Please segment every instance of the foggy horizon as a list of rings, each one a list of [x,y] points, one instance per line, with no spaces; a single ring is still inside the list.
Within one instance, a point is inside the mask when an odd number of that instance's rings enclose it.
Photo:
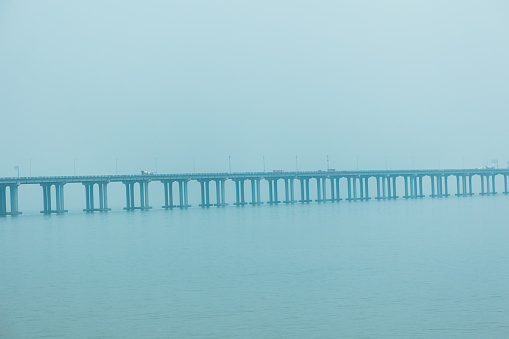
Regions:
[[[299,171],[326,169],[328,155],[331,169],[348,170],[358,170],[380,169],[475,168],[490,165],[495,158],[500,168],[507,167],[509,152],[504,148],[509,104],[509,68],[508,5],[500,1],[483,2],[465,1],[410,3],[392,1],[355,3],[319,2],[237,3],[225,2],[175,3],[153,2],[148,5],[115,1],[82,3],[5,1],[0,4],[0,106],[2,125],[3,156],[0,165],[0,177],[17,176],[16,166],[20,166],[20,176],[31,176],[73,175],[75,162],[77,175],[116,174],[135,174],[142,170],[156,171],[160,173],[229,172],[228,155],[234,172],[262,171],[264,156],[266,170],[295,170],[297,155]]]

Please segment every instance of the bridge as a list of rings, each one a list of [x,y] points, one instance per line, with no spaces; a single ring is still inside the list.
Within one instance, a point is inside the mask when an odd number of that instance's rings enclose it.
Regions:
[[[68,184],[82,184],[85,188],[85,207],[82,211],[91,212],[105,212],[111,210],[108,206],[108,184],[119,183],[125,185],[125,210],[131,211],[136,209],[147,210],[152,208],[149,203],[149,183],[158,182],[164,186],[164,209],[183,208],[190,207],[188,196],[188,182],[193,181],[199,182],[201,189],[201,207],[215,206],[220,207],[227,206],[225,184],[229,180],[235,184],[235,206],[258,205],[265,203],[261,198],[261,180],[268,182],[268,204],[309,203],[313,201],[309,191],[312,183],[316,185],[315,202],[338,202],[342,200],[340,192],[340,181],[346,182],[345,201],[366,201],[370,199],[370,184],[376,186],[375,200],[399,199],[398,192],[405,199],[424,198],[423,184],[430,185],[431,198],[445,198],[450,196],[448,182],[449,177],[456,177],[455,196],[474,196],[472,181],[480,180],[480,195],[496,195],[495,185],[497,176],[504,179],[504,194],[508,194],[507,185],[509,169],[476,169],[418,170],[327,171],[262,172],[179,174],[105,175],[95,176],[12,177],[0,179],[0,216],[21,214],[18,207],[18,189],[20,185],[40,185],[42,189],[42,213],[47,214],[68,212],[64,206],[64,186]],[[300,200],[295,200],[295,179],[300,183]],[[278,189],[283,184],[284,189],[284,201],[279,200]],[[246,182],[250,183],[250,202],[246,196]],[[97,187],[99,203],[94,202],[94,191]],[[215,197],[211,197],[211,183],[215,184]],[[135,184],[139,189],[139,198],[135,200]],[[56,196],[52,200],[52,191]],[[423,183],[425,177],[427,183]]]

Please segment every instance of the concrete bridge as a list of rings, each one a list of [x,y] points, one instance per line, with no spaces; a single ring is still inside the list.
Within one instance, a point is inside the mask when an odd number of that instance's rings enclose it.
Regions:
[[[340,193],[340,181],[346,182],[345,201],[366,201],[370,199],[370,183],[376,185],[376,194],[374,198],[378,200],[399,198],[398,191],[402,194],[404,185],[404,199],[425,197],[423,190],[423,178],[428,177],[431,191],[430,197],[437,198],[449,197],[448,177],[456,177],[455,196],[469,196],[474,195],[472,183],[474,179],[480,181],[480,195],[489,195],[496,194],[495,186],[496,178],[501,177],[504,181],[504,194],[508,194],[507,185],[509,169],[487,169],[413,170],[357,171],[342,171],[254,172],[230,173],[122,175],[82,176],[29,177],[0,178],[0,216],[21,214],[18,207],[18,189],[20,185],[38,185],[42,186],[43,208],[42,213],[46,214],[67,212],[64,207],[64,185],[69,184],[82,184],[85,188],[85,207],[82,211],[91,212],[98,211],[102,212],[109,211],[107,190],[110,183],[121,183],[125,185],[125,210],[148,209],[152,208],[149,203],[149,182],[160,182],[164,187],[164,204],[162,208],[169,209],[190,207],[188,200],[188,182],[197,181],[201,187],[201,207],[220,206],[227,206],[225,186],[226,181],[235,182],[235,206],[256,205],[265,203],[261,199],[261,180],[268,181],[268,204],[308,203],[313,201],[310,192],[310,183],[316,184],[315,202],[338,201],[342,200]],[[300,199],[295,201],[295,179],[300,182]],[[251,186],[251,196],[248,203],[245,192],[246,180]],[[284,183],[284,200],[280,202],[279,187]],[[211,183],[215,184],[215,197],[211,197],[210,188]],[[97,205],[94,199],[94,191],[97,187],[99,200]],[[135,185],[139,187],[139,199],[135,199]],[[178,197],[174,201],[174,188]],[[50,196],[55,192],[55,199]],[[11,201],[8,207],[7,198]]]

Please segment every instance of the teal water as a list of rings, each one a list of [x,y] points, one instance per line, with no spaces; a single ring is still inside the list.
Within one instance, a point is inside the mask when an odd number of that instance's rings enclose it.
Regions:
[[[236,207],[143,212],[71,213],[61,216],[25,215],[0,219],[0,338],[7,338],[259,338],[418,337],[509,338],[509,196],[335,203],[283,206]]]

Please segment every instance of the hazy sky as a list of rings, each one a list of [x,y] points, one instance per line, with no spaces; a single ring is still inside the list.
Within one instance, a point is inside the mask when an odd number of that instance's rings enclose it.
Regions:
[[[327,154],[334,169],[354,169],[367,169],[388,168],[411,168],[413,157],[415,167],[479,167],[496,158],[504,168],[508,162],[509,92],[509,2],[505,1],[119,1],[0,1],[0,141],[2,145],[0,176],[15,176],[14,166],[21,165],[21,175],[28,175],[31,158],[33,175],[72,175],[75,158],[77,174],[113,174],[117,157],[119,173],[135,173],[142,169],[155,170],[156,157],[159,173],[192,172],[194,158],[197,172],[228,171],[228,154],[234,171],[262,171],[264,155],[267,169],[295,170],[297,154],[300,170],[325,169]]]

